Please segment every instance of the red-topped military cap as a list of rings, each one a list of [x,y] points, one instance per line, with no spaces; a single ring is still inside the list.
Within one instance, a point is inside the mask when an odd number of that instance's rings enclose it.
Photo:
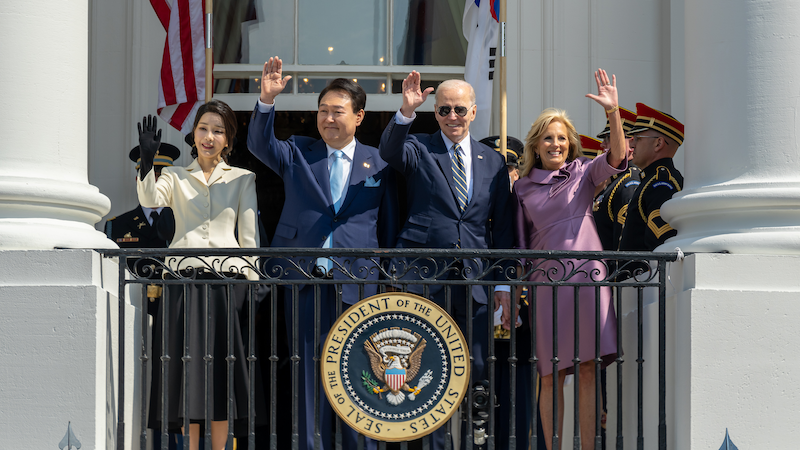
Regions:
[[[595,158],[604,152],[600,145],[602,141],[585,135],[580,135],[581,145],[583,151],[583,155],[591,159]]]
[[[684,139],[684,125],[680,122],[670,115],[652,108],[642,103],[637,103],[637,117],[633,128],[629,134],[639,133],[646,130],[651,129],[661,133],[670,138],[675,140],[680,147]]]
[[[620,107],[619,110],[622,121],[623,130],[627,134],[632,130],[637,117],[636,113],[624,108]],[[601,139],[609,135],[610,135],[610,124],[607,118],[606,126],[601,132],[597,134],[597,138]]]

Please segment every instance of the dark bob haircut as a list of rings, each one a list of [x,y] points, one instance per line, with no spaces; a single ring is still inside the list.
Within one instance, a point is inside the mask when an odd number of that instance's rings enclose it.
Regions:
[[[223,151],[221,157],[228,163],[227,156],[232,151],[232,147],[237,133],[237,120],[234,112],[226,103],[219,100],[212,99],[198,108],[190,136],[191,138],[186,140],[188,144],[191,140],[191,145],[194,146],[194,132],[200,120],[205,113],[214,113],[219,115],[222,119],[224,125],[226,138],[228,142],[228,146]],[[192,149],[192,156],[196,158],[197,154],[196,149]]]
[[[366,101],[366,93],[360,85],[350,79],[338,78],[330,82],[320,93],[318,99],[318,106],[319,106],[324,96],[329,92],[334,91],[338,91],[342,92],[350,98],[352,104],[353,112],[356,113],[361,110],[365,109]]]

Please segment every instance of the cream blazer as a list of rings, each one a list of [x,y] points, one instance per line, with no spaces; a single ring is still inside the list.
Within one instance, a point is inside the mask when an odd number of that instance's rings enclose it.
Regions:
[[[144,180],[137,179],[137,192],[140,205],[148,207],[171,207],[175,217],[175,234],[169,248],[258,248],[260,243],[257,221],[257,199],[254,173],[244,169],[232,167],[222,161],[216,166],[207,183],[200,165],[195,159],[188,167],[163,167],[159,180],[155,180],[154,170],[149,171]],[[172,269],[181,269],[189,267],[212,267],[216,270],[245,273],[249,279],[258,279],[255,275],[246,269],[247,264],[240,258],[207,257],[203,258],[168,258],[167,262]],[[254,264],[256,260],[248,259]]]

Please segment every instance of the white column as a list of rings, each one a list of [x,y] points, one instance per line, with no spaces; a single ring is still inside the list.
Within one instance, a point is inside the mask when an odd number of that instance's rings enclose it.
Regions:
[[[106,248],[116,245],[92,227],[110,210],[110,200],[88,183],[87,169],[88,115],[88,0],[41,0],[34,2],[7,2],[0,11],[0,93],[3,109],[0,131],[3,140],[0,149],[0,249]]]
[[[694,0],[685,3],[686,143],[690,149],[685,156],[685,189],[662,207],[662,215],[678,231],[678,235],[663,246],[666,250],[679,246],[685,251],[726,251],[736,253],[800,254],[800,115],[800,37],[797,33],[797,25],[800,21],[800,3],[792,0],[733,2],[726,0]]]
[[[800,311],[796,297],[800,291],[796,275],[800,269],[800,130],[800,36],[796,30],[800,19],[800,3],[793,0],[731,2],[727,0],[693,0],[685,2],[685,112],[686,137],[684,190],[662,206],[662,215],[679,233],[659,249],[670,250],[676,247],[694,254],[671,266],[667,307],[668,395],[675,403],[668,412],[668,438],[670,448],[693,449],[720,448],[727,430],[737,448],[787,448],[795,446],[793,415],[786,411],[796,411],[800,363],[790,352],[800,343],[794,322]],[[732,254],[714,254],[725,250]]]

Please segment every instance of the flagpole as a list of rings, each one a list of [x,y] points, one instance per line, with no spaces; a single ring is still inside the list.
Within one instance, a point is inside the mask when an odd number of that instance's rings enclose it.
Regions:
[[[499,42],[500,50],[498,71],[500,79],[499,81],[500,99],[499,105],[500,121],[500,151],[504,158],[506,158],[507,144],[507,97],[506,93],[507,89],[506,84],[506,50],[505,46],[506,38],[506,15],[507,11],[506,4],[506,0],[499,0],[499,19],[500,25]]]
[[[205,8],[206,12],[205,16],[206,22],[206,30],[205,42],[206,46],[205,51],[205,102],[207,103],[211,100],[213,93],[213,57],[212,38],[213,34],[212,30],[213,20],[213,0],[205,0]]]

